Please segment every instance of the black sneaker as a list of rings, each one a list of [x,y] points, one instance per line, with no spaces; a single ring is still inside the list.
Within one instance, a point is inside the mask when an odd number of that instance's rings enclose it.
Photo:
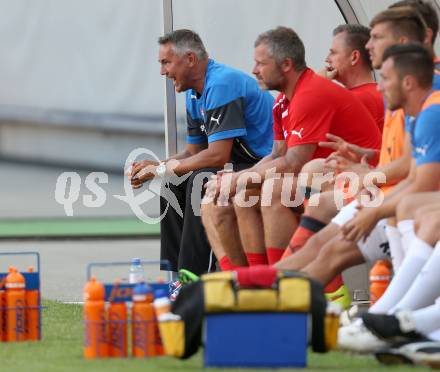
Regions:
[[[424,340],[398,343],[388,348],[379,350],[375,354],[376,359],[381,363],[388,365],[404,364],[411,365],[426,365],[435,368],[440,366],[440,342],[432,341],[425,338]]]
[[[362,319],[366,328],[371,331],[374,335],[383,340],[390,342],[414,341],[424,339],[426,338],[416,331],[412,313],[408,311],[400,311],[393,315],[366,313],[362,314]]]

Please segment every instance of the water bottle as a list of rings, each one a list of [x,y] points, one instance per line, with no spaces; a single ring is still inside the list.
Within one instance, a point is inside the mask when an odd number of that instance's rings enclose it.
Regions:
[[[129,283],[132,284],[137,284],[145,281],[144,272],[143,266],[142,266],[140,258],[133,258],[129,273]]]
[[[379,260],[372,268],[369,275],[370,285],[370,301],[373,305],[383,294],[386,290],[391,280],[392,273],[391,272],[391,265],[389,261],[383,260]]]

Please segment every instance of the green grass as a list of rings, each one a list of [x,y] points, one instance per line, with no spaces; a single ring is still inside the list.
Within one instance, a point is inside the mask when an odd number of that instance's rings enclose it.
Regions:
[[[160,228],[159,224],[146,224],[136,218],[128,217],[88,218],[77,218],[65,217],[63,218],[15,219],[0,219],[0,239],[23,238],[42,238],[95,237],[108,236],[112,237],[119,236],[143,236],[147,237],[160,235]]]
[[[127,359],[111,359],[87,361],[82,358],[82,342],[83,338],[82,317],[82,308],[78,305],[68,305],[51,301],[45,301],[43,315],[43,340],[39,342],[29,342],[17,344],[13,343],[0,343],[0,371],[29,372],[61,372],[66,371],[85,372],[90,371],[121,372],[144,371],[142,372],[159,371],[191,372],[202,370],[202,356],[201,352],[188,360],[184,361],[166,357],[145,360]],[[357,356],[336,352],[321,355],[310,353],[308,371],[374,371],[378,370],[409,371],[414,371],[414,368],[393,368],[380,366],[373,357],[363,356]],[[240,371],[237,369],[226,369],[231,372]],[[209,371],[219,371],[219,369],[209,369]],[[416,371],[423,371],[423,368],[417,368]],[[285,368],[278,371],[290,371]],[[244,371],[253,371],[249,368]]]

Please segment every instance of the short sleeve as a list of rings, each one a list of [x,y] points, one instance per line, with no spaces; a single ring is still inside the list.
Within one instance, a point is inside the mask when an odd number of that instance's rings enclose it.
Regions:
[[[244,97],[234,97],[228,90],[228,86],[224,85],[217,85],[209,89],[212,91],[208,93],[206,103],[206,131],[209,143],[215,141],[227,139],[244,136],[247,134],[245,116]],[[231,97],[226,103],[224,97]]]
[[[413,151],[417,166],[432,163],[440,163],[440,105],[434,105],[424,110],[417,119],[415,131],[415,141],[413,141]]]
[[[314,94],[307,97],[302,97],[301,102],[295,102],[295,108],[288,118],[288,126],[290,133],[289,139],[287,145],[290,147],[300,145],[317,143],[321,141],[326,141],[326,134],[330,132],[331,125],[334,115],[335,110],[330,103],[319,101],[319,95]]]
[[[272,111],[273,117],[273,126],[274,140],[283,140],[285,139],[281,122],[282,118],[281,107],[279,103],[277,102],[274,106]]]
[[[188,110],[187,111],[187,143],[190,144],[199,144],[206,143],[207,139],[206,135],[202,130],[202,128],[204,128],[202,120],[193,118]]]

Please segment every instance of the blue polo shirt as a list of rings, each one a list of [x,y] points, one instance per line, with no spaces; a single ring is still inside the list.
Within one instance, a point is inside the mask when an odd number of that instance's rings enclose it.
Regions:
[[[260,89],[255,79],[240,71],[209,59],[206,72],[204,89],[201,95],[191,89],[186,92],[187,124],[188,125],[187,140],[188,144],[198,144],[228,139],[234,139],[230,162],[237,163],[244,162],[254,163],[271,152],[273,141],[273,134],[272,127],[273,123],[272,110],[274,99],[268,92]]]
[[[427,99],[421,111],[416,118],[411,118],[406,121],[406,131],[410,134],[412,146],[412,154],[417,166],[432,163],[440,163],[440,91],[434,91]]]

